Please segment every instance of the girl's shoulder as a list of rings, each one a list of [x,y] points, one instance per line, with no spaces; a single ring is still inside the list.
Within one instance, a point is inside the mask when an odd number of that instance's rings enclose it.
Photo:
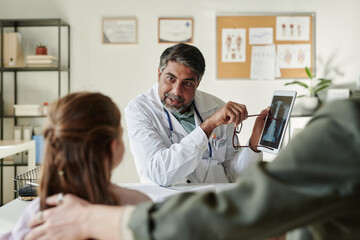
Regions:
[[[24,211],[20,216],[11,232],[5,234],[4,237],[5,238],[1,237],[1,239],[23,239],[30,230],[28,226],[28,222],[36,215],[40,208],[40,198],[35,198],[35,199],[31,201]]]

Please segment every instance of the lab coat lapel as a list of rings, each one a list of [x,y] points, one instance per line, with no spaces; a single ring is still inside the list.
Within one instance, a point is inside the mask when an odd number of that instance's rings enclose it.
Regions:
[[[146,95],[146,96],[153,104],[155,109],[160,112],[163,112],[163,106],[160,99],[158,92],[158,83],[157,83],[153,85],[153,86]]]
[[[196,127],[200,125],[202,123],[200,119],[199,118],[199,117],[194,110],[194,115]]]
[[[218,103],[215,102],[214,99],[209,97],[209,95],[197,89],[194,100],[195,102],[195,106],[201,116],[202,120],[205,120],[206,119],[214,113],[219,106]],[[197,126],[202,123],[201,122],[200,119],[199,120],[197,115],[196,122]]]

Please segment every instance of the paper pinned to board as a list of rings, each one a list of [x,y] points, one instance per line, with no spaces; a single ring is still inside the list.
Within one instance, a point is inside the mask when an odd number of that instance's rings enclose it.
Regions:
[[[267,45],[265,46],[253,46],[252,48],[251,65],[251,74],[250,78],[253,79],[274,79],[277,74],[275,70],[276,70],[276,58],[275,45]]]
[[[222,62],[226,63],[235,62],[246,62],[246,29],[244,28],[225,28],[223,29],[222,30],[222,43],[221,47],[222,55]]]
[[[310,37],[310,17],[306,16],[280,16],[276,18],[276,40],[279,41],[309,41]]]
[[[264,44],[268,45],[269,44],[273,44],[273,28],[250,28],[249,31],[249,44],[253,45],[258,44]]]
[[[279,66],[282,69],[290,69],[294,68],[303,69],[303,68],[311,66],[311,45],[309,44],[278,44],[277,47],[277,55]]]

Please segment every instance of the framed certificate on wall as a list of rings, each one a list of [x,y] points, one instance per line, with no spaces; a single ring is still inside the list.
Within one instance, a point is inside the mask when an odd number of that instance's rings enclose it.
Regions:
[[[102,43],[105,44],[136,44],[137,42],[137,19],[135,18],[103,18],[102,21]]]
[[[193,19],[191,18],[159,18],[158,27],[158,42],[161,43],[192,43],[193,41]]]

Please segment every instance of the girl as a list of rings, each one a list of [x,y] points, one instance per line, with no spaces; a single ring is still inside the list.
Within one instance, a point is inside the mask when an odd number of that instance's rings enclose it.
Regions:
[[[29,231],[27,224],[37,211],[49,208],[45,201],[48,196],[59,193],[72,193],[92,203],[114,205],[136,204],[142,201],[151,200],[145,195],[136,191],[122,188],[111,183],[111,171],[120,164],[124,153],[124,145],[122,139],[123,130],[120,124],[120,112],[114,102],[108,97],[100,93],[81,92],[70,94],[58,100],[51,106],[48,117],[48,121],[44,132],[45,148],[44,162],[42,168],[39,191],[40,198],[35,199],[28,207],[11,233],[4,235],[1,239],[22,239]]]

